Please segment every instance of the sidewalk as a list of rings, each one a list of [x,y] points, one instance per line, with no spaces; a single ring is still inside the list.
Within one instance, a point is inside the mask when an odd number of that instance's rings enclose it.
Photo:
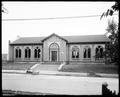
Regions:
[[[95,75],[92,76],[87,73],[81,73],[71,72],[67,72],[55,71],[51,71],[45,70],[35,71],[32,73],[26,73],[26,71],[24,70],[2,70],[2,73],[9,73],[22,74],[32,74],[45,75],[49,75],[62,76],[73,76],[84,77],[99,77],[112,78],[118,78],[119,77],[118,74],[108,74],[100,73],[96,73],[96,75],[94,76]]]

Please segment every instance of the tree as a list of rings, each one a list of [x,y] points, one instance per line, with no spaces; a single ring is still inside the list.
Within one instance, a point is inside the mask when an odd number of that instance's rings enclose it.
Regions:
[[[4,13],[8,13],[8,11],[4,6],[3,8],[3,4],[1,4],[2,8],[1,12]]]
[[[118,29],[118,25],[114,20],[110,21],[109,19],[108,24],[108,26],[106,30],[107,31],[106,34],[109,34],[108,37],[110,39],[110,43],[108,44],[106,44],[106,51],[104,52],[105,54],[105,56],[108,60],[109,58],[111,63],[119,64],[119,51],[118,47],[119,49],[118,36],[119,30]],[[110,8],[112,9],[108,9],[106,13],[105,11],[101,16],[102,19],[104,15],[105,16],[107,17],[108,15],[112,16],[116,11],[119,11],[118,6],[118,2],[114,2],[116,3]]]
[[[100,19],[102,19],[104,15],[105,16],[107,17],[108,15],[112,16],[116,11],[119,11],[118,2],[114,2],[116,3],[110,8],[112,9],[108,9],[107,12],[105,12],[102,14]]]
[[[119,55],[117,54],[119,54],[118,50],[119,52],[118,47],[119,49],[118,38],[118,25],[117,24],[114,20],[110,21],[109,19],[108,24],[108,26],[106,30],[108,32],[105,34],[109,34],[108,38],[110,39],[110,43],[106,45],[106,51],[105,52],[108,58],[109,57],[111,59],[111,63],[119,64],[118,63],[119,59]]]

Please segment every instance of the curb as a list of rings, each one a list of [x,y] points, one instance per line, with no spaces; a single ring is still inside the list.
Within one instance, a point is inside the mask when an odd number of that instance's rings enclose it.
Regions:
[[[74,73],[68,72],[64,72],[54,71],[56,72],[52,71],[40,71],[28,72],[27,74],[27,70],[2,70],[2,73],[8,73],[21,74],[26,74],[39,75],[49,75],[62,76],[70,76],[83,77],[94,77],[107,78],[119,78],[118,74],[107,74],[97,73],[94,75],[89,75],[89,73]]]

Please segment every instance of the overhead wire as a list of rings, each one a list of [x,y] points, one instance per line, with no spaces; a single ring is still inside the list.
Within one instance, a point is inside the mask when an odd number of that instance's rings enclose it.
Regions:
[[[64,17],[55,17],[51,18],[53,17],[49,18],[31,18],[17,19],[2,19],[2,21],[23,21],[36,20],[48,20],[61,19],[66,19],[79,18],[85,18],[94,17],[98,17],[102,15],[89,15],[87,16],[78,16]],[[115,15],[119,15],[117,14],[112,14]]]

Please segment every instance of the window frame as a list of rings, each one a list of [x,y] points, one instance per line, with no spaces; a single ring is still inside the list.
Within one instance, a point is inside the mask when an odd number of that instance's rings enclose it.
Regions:
[[[39,59],[41,56],[41,49],[38,47],[37,46],[34,50],[34,59]]]
[[[78,50],[80,50],[78,46],[73,46],[72,49],[72,58],[73,60],[81,58],[80,57],[80,51]]]
[[[22,51],[20,48],[21,47],[17,47],[15,50],[15,58],[17,59],[21,59],[21,55]]]
[[[104,50],[103,46],[100,45],[96,47],[95,51],[95,55],[97,55],[97,53],[101,55],[96,58],[97,59],[102,59],[103,58],[103,54]],[[102,48],[102,52],[101,54],[101,50]],[[96,50],[97,50],[97,51],[96,52]]]
[[[86,59],[91,59],[91,50],[90,46],[85,46],[83,52],[83,58]]]
[[[25,51],[24,55],[25,59],[30,59],[31,57],[31,51],[30,47],[27,47],[23,50]]]

